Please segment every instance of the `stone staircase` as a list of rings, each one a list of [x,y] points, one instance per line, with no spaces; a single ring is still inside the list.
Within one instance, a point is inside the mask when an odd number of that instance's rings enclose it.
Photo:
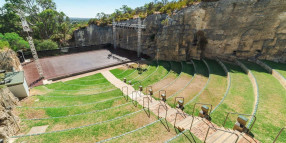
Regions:
[[[154,99],[148,95],[144,95],[143,93],[138,91],[134,92],[135,91],[133,87],[121,81],[114,76],[108,71],[103,71],[102,73],[108,81],[115,85],[116,87],[121,89],[124,87],[128,87],[128,90],[121,91],[131,99],[135,101],[146,109],[153,113],[161,118],[164,118],[175,127],[181,131],[189,130],[192,125],[191,133],[195,135],[198,138],[204,142],[205,138],[207,143],[236,143],[234,142],[241,143],[257,143],[260,142],[243,133],[236,131],[222,128],[211,122],[203,118],[197,117],[193,117],[185,113],[181,110],[172,108],[163,101],[158,101]],[[149,107],[147,106],[149,101]],[[133,91],[133,96],[131,95]],[[193,120],[193,125],[192,123]]]

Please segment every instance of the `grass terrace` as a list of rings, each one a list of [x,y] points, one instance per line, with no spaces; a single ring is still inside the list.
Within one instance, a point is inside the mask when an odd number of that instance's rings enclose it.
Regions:
[[[222,125],[228,112],[235,112],[247,114],[251,114],[254,108],[255,99],[254,98],[254,93],[253,89],[252,84],[248,76],[239,66],[228,63],[224,63],[228,70],[231,76],[231,84],[229,92],[222,104],[212,113],[212,121],[218,125]],[[226,127],[228,128],[232,128],[236,121],[237,117],[238,116],[232,115],[234,116],[230,116],[230,118],[226,123]]]
[[[274,69],[278,72],[283,76],[286,78],[286,64],[273,62],[272,61],[268,61],[264,60],[263,62],[267,64],[269,66]]]
[[[253,131],[254,134],[256,138],[262,142],[272,142],[275,138],[281,128],[285,126],[286,120],[286,110],[285,106],[286,100],[286,91],[276,78],[274,77],[265,70],[258,65],[250,62],[243,61],[243,62],[253,73],[257,81],[259,89],[259,94],[260,94],[258,110],[256,116],[257,116],[257,120],[254,126]],[[277,142],[286,142],[286,134],[282,134]]]
[[[177,137],[180,132],[163,119],[159,120],[156,115],[152,111],[149,118],[140,105],[136,108],[130,101],[126,101],[122,94],[121,90],[112,85],[101,73],[90,76],[65,82],[60,82],[49,85],[37,87],[31,91],[34,96],[28,98],[21,102],[21,106],[15,112],[21,119],[21,134],[25,136],[33,127],[49,125],[45,134],[20,138],[15,142],[56,142],[96,142],[100,141],[115,142],[164,142],[175,137],[171,142],[203,142],[187,131]],[[138,89],[141,84],[144,88],[152,85],[154,93],[154,98],[158,99],[159,95],[159,90],[166,90],[167,94],[167,102],[172,108],[176,97],[185,97],[185,113],[192,114],[193,106],[196,102],[212,104],[216,109],[211,115],[213,124],[214,123],[221,127],[228,111],[249,114],[253,113],[256,101],[252,84],[247,74],[238,66],[231,63],[224,63],[230,73],[231,79],[229,92],[224,98],[228,85],[227,75],[221,66],[214,60],[205,60],[206,62],[194,60],[194,65],[183,62],[168,62],[164,61],[154,62],[148,61],[142,65],[143,72],[137,71],[137,64],[132,65],[133,68],[122,67],[109,71],[119,79],[127,78],[127,81],[132,81],[134,88]],[[270,74],[256,64],[244,61],[243,62],[252,72],[257,80],[260,95],[257,115],[257,121],[253,128],[252,132],[255,138],[262,142],[272,142],[281,128],[285,126],[286,118],[286,109],[284,105],[286,101],[286,91],[278,81]],[[238,116],[232,115],[226,124],[226,128],[232,129],[237,117]],[[277,142],[285,142],[286,135],[283,133]],[[197,117],[200,105],[196,109],[195,115]],[[170,127],[170,131],[166,130],[166,125]]]

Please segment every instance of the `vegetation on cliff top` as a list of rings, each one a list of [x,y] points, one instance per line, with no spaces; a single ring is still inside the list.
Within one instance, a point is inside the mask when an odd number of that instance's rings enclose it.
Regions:
[[[141,18],[145,18],[150,15],[158,13],[168,14],[170,15],[181,9],[192,5],[196,2],[200,2],[202,0],[174,0],[169,2],[168,0],[164,0],[158,1],[160,0],[154,0],[154,2],[152,2],[148,3],[143,6],[133,9],[127,6],[128,5],[123,5],[120,9],[116,9],[114,13],[110,14],[100,13],[98,13],[94,19],[90,19],[89,24],[95,24],[99,26],[105,26],[112,23],[113,19],[115,19],[115,21],[122,21],[139,17]],[[204,1],[208,1],[210,0],[206,0]]]

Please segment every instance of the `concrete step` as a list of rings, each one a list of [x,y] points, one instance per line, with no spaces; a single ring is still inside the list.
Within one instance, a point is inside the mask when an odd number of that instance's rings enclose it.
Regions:
[[[207,137],[206,143],[207,142],[208,143],[212,143],[222,136],[223,136],[225,132],[217,130],[213,135]]]
[[[234,134],[222,131],[219,132],[223,132],[223,135],[218,138],[213,142],[211,143],[224,143],[233,136],[236,136]]]

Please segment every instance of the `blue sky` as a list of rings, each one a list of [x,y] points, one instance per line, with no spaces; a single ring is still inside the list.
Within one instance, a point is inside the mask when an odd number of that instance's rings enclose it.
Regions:
[[[58,11],[63,11],[66,15],[70,17],[87,18],[91,18],[95,17],[97,13],[102,12],[110,14],[110,13],[114,12],[115,9],[119,9],[122,5],[127,5],[132,8],[139,7],[137,6],[142,6],[146,3],[150,2],[155,0],[54,0],[55,3],[56,1]],[[1,6],[4,4],[5,0],[0,0],[0,4]]]

